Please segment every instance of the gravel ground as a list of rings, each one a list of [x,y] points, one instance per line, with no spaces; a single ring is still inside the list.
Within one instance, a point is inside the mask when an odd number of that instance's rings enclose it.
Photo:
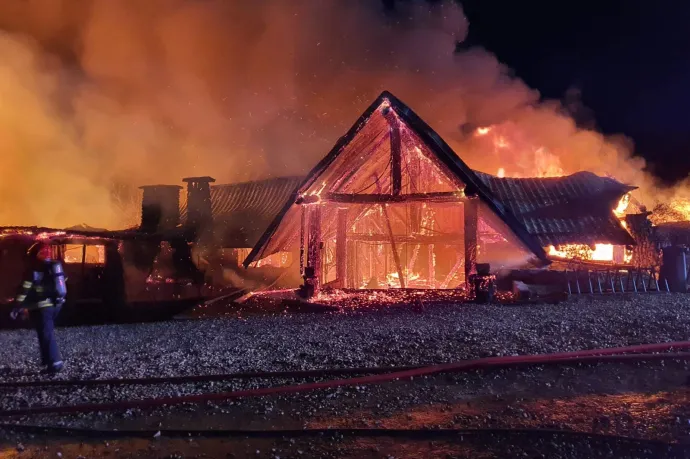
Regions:
[[[299,438],[261,439],[152,439],[148,440],[130,439],[104,442],[85,439],[45,439],[4,449],[0,444],[0,453],[4,459],[83,458],[157,458],[176,459],[191,458],[266,459],[294,458],[387,459],[430,458],[454,459],[469,458],[491,459],[516,458],[590,459],[595,458],[648,458],[652,459],[687,458],[687,454],[677,448],[652,447],[632,443],[605,441],[589,438],[564,438],[557,436],[536,438],[516,436],[484,435],[458,438],[438,438],[430,440],[391,438],[360,439],[340,438],[307,439]]]
[[[169,322],[148,324],[61,328],[57,334],[69,366],[57,378],[93,378],[138,377],[242,371],[427,364],[488,356],[554,352],[690,339],[690,297],[678,295],[651,295],[593,301],[589,299],[552,305],[513,307],[467,305],[428,307],[422,313],[404,308],[341,314],[311,314]],[[554,427],[588,432],[603,428],[606,433],[690,443],[690,393],[685,385],[689,370],[686,361],[581,366],[537,367],[430,377],[375,386],[323,390],[303,394],[147,410],[62,416],[32,416],[12,421],[35,424],[109,428],[293,428],[338,426],[361,427]],[[28,406],[98,402],[222,391],[306,382],[284,379],[146,386],[5,389],[0,391],[0,406],[6,409]],[[39,380],[35,336],[28,330],[0,332],[0,377],[4,380]],[[461,458],[464,445],[415,443],[376,450],[369,441],[346,441],[335,453],[320,441],[312,441],[305,445],[321,457],[387,457],[383,452],[407,455],[409,446],[422,458],[444,451]],[[9,442],[35,443],[36,439],[12,437]],[[512,451],[503,449],[485,457],[502,457]]]
[[[301,314],[241,319],[220,319],[62,328],[57,331],[58,341],[68,365],[59,378],[92,378],[137,377],[215,373],[255,370],[274,371],[280,370],[427,364],[490,356],[543,353],[690,339],[690,295],[639,295],[628,299],[592,300],[520,307],[471,305],[429,307],[421,313],[402,307],[380,311],[331,314]],[[0,377],[6,380],[38,378],[38,352],[35,334],[31,330],[0,331]]]
[[[163,439],[106,441],[63,439],[42,435],[18,435],[0,429],[0,457],[56,457],[59,451],[66,457],[277,457],[578,457],[690,457],[690,390],[683,383],[689,372],[686,362],[667,361],[663,366],[659,363],[610,364],[540,367],[437,376],[362,388],[348,388],[196,406],[186,406],[155,410],[132,410],[127,413],[101,413],[64,417],[39,416],[18,420],[24,423],[114,429],[242,429],[286,429],[343,427],[366,428],[543,428],[607,434],[680,443],[674,450],[683,450],[688,454],[670,455],[635,444],[619,444],[588,438],[567,438],[492,437],[416,440],[392,439],[340,438],[336,442],[321,439],[225,440],[206,439],[180,440]],[[123,395],[109,390],[99,395],[106,399]],[[82,392],[79,397],[99,397]]]

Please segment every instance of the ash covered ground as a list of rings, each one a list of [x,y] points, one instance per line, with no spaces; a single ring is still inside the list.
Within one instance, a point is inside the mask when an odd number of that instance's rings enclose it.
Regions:
[[[628,298],[584,299],[553,305],[507,306],[450,305],[430,307],[420,312],[406,307],[338,314],[298,314],[277,316],[64,328],[58,330],[59,341],[69,366],[56,379],[80,379],[220,373],[242,371],[414,365],[451,362],[475,357],[556,352],[690,339],[690,301],[683,295],[642,295]],[[307,393],[143,410],[67,415],[37,415],[7,420],[20,423],[112,429],[195,429],[210,428],[251,429],[347,427],[412,428],[553,428],[690,444],[690,398],[688,361],[668,361],[506,369],[427,377],[378,385],[319,390]],[[233,451],[234,457],[434,457],[478,457],[500,457],[535,453],[531,443],[488,441],[469,444],[443,440],[429,442],[370,439],[329,441],[315,440],[236,442],[201,441],[191,454],[187,443],[153,441],[140,443],[140,453],[194,455]],[[75,388],[1,388],[0,405],[5,409],[43,405],[64,405],[227,391],[317,381],[313,379],[261,379],[145,386],[106,386]],[[5,381],[45,379],[38,373],[36,340],[31,330],[0,332],[0,370]],[[18,443],[27,448],[22,458],[32,451],[79,451],[84,456],[130,457],[134,452],[126,447],[80,444],[19,436],[5,432],[0,437],[13,451]],[[657,452],[633,454],[610,445],[605,448],[563,440],[546,441],[540,453],[555,457],[596,457],[602,451],[628,457],[665,457]]]

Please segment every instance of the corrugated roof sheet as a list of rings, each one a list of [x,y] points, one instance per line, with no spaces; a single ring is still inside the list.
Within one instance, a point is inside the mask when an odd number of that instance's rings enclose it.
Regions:
[[[272,219],[282,208],[290,195],[301,182],[302,177],[281,177],[271,179],[240,183],[211,186],[211,192],[212,210],[215,217],[229,216],[237,212],[244,212],[250,210],[256,215]]]
[[[633,244],[632,238],[622,226],[612,211],[612,207],[626,193],[636,188],[610,178],[598,176],[590,172],[580,172],[564,177],[542,178],[501,178],[488,174],[477,172],[478,176],[500,202],[512,212],[523,224],[529,233],[535,236],[543,246],[576,243],[592,244],[596,243]]]
[[[220,236],[225,247],[253,247],[274,217],[278,214],[289,198],[291,194],[301,182],[302,177],[281,177],[269,179],[230,184],[221,184],[210,188],[212,208],[216,231]],[[185,208],[182,213],[187,213]]]
[[[679,245],[690,246],[690,221],[679,221],[677,222],[672,222],[660,223],[654,228],[655,238],[663,247],[668,246]]]

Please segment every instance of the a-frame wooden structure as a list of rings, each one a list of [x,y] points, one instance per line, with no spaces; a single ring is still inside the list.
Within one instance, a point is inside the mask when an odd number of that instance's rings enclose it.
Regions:
[[[300,271],[307,267],[313,268],[319,281],[341,287],[360,288],[381,286],[381,268],[389,273],[388,286],[410,287],[415,276],[424,278],[425,288],[447,288],[465,281],[475,267],[480,239],[497,242],[505,253],[504,243],[510,243],[534,264],[548,264],[546,254],[540,244],[500,202],[477,176],[433,130],[407,106],[389,92],[383,92],[299,185],[244,262],[245,268],[255,261],[276,252],[294,250],[300,242]],[[450,256],[444,273],[437,273],[436,261],[454,250],[458,253]]]

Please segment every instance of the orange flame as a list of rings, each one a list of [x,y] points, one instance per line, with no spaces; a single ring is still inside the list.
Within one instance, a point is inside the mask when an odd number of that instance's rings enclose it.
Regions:
[[[562,258],[602,261],[613,261],[613,244],[595,244],[595,248],[593,249],[587,245],[581,244],[569,244],[560,246],[558,250],[554,245],[549,246],[548,255],[560,258]]]
[[[621,217],[625,215],[625,211],[626,211],[629,205],[631,196],[630,197],[630,193],[627,193],[623,196],[622,196],[618,203],[616,208],[614,210],[615,215],[619,217]],[[623,221],[624,227],[627,226]]]

